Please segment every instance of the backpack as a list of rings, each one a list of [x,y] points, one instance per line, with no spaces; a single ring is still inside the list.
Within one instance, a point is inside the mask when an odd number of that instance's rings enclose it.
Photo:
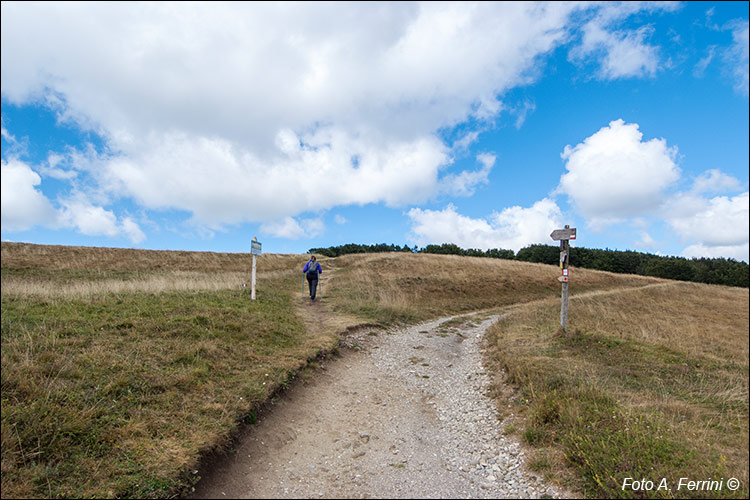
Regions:
[[[313,262],[314,261],[310,261],[308,266],[307,277],[309,278],[316,279],[318,276],[318,265],[317,261]]]

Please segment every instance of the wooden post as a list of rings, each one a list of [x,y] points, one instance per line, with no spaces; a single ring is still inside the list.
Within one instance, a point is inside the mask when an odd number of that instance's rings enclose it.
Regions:
[[[256,257],[253,253],[252,258],[252,264],[251,285],[251,300],[256,300]]]
[[[565,330],[567,329],[568,317],[568,299],[569,291],[568,272],[569,240],[561,240],[561,264],[563,275],[561,303],[561,310],[560,321],[561,327]]]
[[[562,284],[560,324],[563,329],[567,330],[568,316],[569,275],[568,269],[570,252],[569,239],[576,239],[576,229],[566,225],[564,229],[553,231],[550,236],[554,240],[560,240],[560,266],[562,274],[559,278]]]
[[[251,286],[251,300],[256,300],[256,295],[255,291],[256,285],[256,255],[258,256],[262,255],[262,247],[261,243],[257,241],[257,237],[255,237],[251,242],[252,265]]]

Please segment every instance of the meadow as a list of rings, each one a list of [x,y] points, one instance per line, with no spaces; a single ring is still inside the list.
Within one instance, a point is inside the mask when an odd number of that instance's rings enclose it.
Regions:
[[[258,300],[252,301],[241,283],[250,281],[250,255],[28,245],[2,242],[2,497],[166,497],[182,494],[197,478],[201,459],[230,445],[241,425],[254,423],[259,408],[321,357],[335,354],[348,329],[358,325],[389,326],[478,311],[504,313],[487,338],[487,363],[497,371],[497,402],[506,432],[517,434],[533,451],[531,465],[547,477],[591,497],[671,497],[663,491],[639,492],[617,488],[624,475],[696,479],[737,477],[743,486],[736,492],[670,492],[677,497],[748,497],[748,290],[572,268],[569,331],[559,329],[559,268],[542,264],[446,255],[391,253],[323,257],[324,299],[312,309],[301,291],[300,270],[307,256],[265,254],[258,258]]]
[[[509,424],[507,428],[533,447],[530,467],[594,498],[748,498],[748,290],[678,282],[670,282],[632,289],[579,295],[571,299],[569,331],[559,328],[559,301],[543,301],[514,308],[488,332],[488,344],[495,370],[508,374],[503,380],[518,388],[511,406],[503,409],[506,414],[516,413],[518,422]],[[652,491],[636,490],[625,479],[653,481]],[[713,481],[692,492],[685,488],[687,481]],[[726,484],[731,477],[739,480],[739,489],[732,491]]]

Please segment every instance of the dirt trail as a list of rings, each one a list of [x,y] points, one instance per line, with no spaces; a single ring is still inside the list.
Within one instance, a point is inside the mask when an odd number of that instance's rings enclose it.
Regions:
[[[297,384],[274,403],[237,443],[233,452],[221,459],[197,485],[191,498],[519,498],[558,497],[563,495],[523,469],[524,454],[517,443],[501,434],[493,401],[485,395],[491,379],[482,366],[480,337],[497,316],[483,315],[462,323],[444,318],[408,328],[385,331],[361,330],[345,340],[350,347],[341,358],[329,360],[310,382]]]
[[[215,462],[210,470],[201,471],[204,478],[199,482],[190,498],[504,498],[573,497],[577,495],[555,489],[525,469],[525,456],[517,441],[503,435],[494,402],[486,395],[493,375],[486,372],[482,364],[481,337],[499,315],[477,313],[459,318],[443,318],[406,328],[385,331],[366,328],[353,329],[344,341],[343,356],[327,360],[309,381],[298,383],[271,404],[255,425],[248,426],[232,452]],[[295,300],[308,329],[319,334],[350,328],[358,320],[328,313],[324,294],[322,302],[310,303],[306,288]],[[337,269],[329,268],[323,291],[329,293]],[[582,295],[603,295],[611,291],[595,291]]]

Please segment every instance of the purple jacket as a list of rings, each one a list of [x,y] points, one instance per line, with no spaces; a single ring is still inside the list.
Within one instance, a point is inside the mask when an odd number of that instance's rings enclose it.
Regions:
[[[318,274],[322,274],[322,269],[319,263],[319,262],[316,261],[313,266],[311,266],[312,262],[313,261],[308,261],[305,265],[303,269],[303,273],[307,273],[309,271],[313,271],[315,270],[315,266],[317,266],[317,272]]]

